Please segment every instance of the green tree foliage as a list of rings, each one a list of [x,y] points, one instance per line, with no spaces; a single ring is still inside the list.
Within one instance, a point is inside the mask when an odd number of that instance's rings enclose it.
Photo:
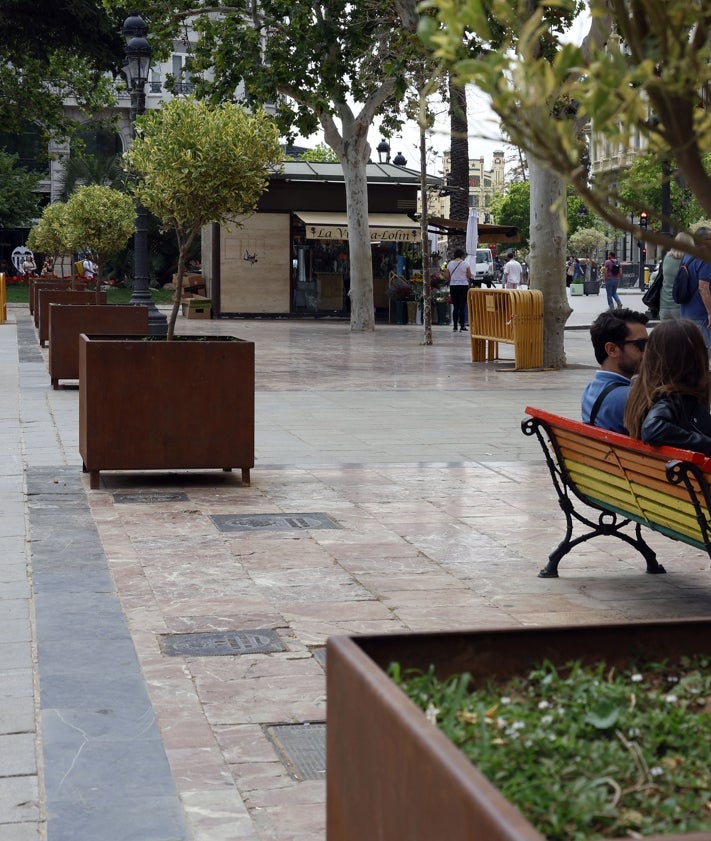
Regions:
[[[334,0],[288,3],[278,0],[237,0],[216,12],[212,0],[172,0],[168,13],[164,0],[144,0],[142,7],[151,22],[151,32],[160,35],[165,49],[169,48],[186,20],[200,33],[188,71],[197,95],[213,102],[230,101],[243,90],[248,104],[274,104],[281,131],[309,136],[321,127],[327,145],[336,153],[343,168],[348,211],[351,272],[351,329],[368,330],[374,329],[372,259],[367,220],[368,208],[366,166],[371,154],[367,133],[376,115],[385,118],[384,126],[392,128],[407,85],[406,68],[413,53],[422,54],[413,34],[403,26],[396,4]]]
[[[68,231],[65,220],[65,204],[60,201],[46,206],[38,222],[31,230],[28,237],[28,246],[34,251],[38,251],[51,257],[53,265],[61,257],[71,251],[71,245],[67,235]]]
[[[581,228],[569,237],[568,242],[569,252],[574,255],[585,258],[587,262],[585,268],[586,276],[589,280],[591,261],[601,248],[605,247],[606,237],[604,233],[598,229],[593,227]]]
[[[122,250],[135,230],[135,206],[130,196],[106,186],[100,185],[89,185],[78,188],[67,201],[63,213],[66,238],[71,250],[82,251],[90,250],[98,268],[96,279],[97,289],[103,273],[103,265],[107,257]]]
[[[628,150],[642,144],[658,163],[668,162],[673,178],[683,180],[706,214],[711,216],[711,176],[704,166],[704,156],[711,145],[711,113],[707,104],[711,78],[711,5],[702,2],[674,3],[661,0],[628,3],[624,0],[588,0],[592,26],[582,45],[564,44],[545,15],[546,6],[533,0],[521,4],[498,0],[435,0],[445,30],[437,45],[442,55],[453,57],[464,27],[475,27],[486,38],[489,11],[509,23],[509,40],[477,62],[458,61],[459,73],[492,93],[493,106],[512,139],[566,179],[584,199],[585,203],[615,228],[630,231],[645,240],[669,247],[670,237],[661,233],[662,222],[660,206],[637,205],[635,211],[648,211],[651,225],[645,234],[631,222],[626,207],[621,206],[614,179],[600,172],[588,176],[586,125],[612,149]],[[561,0],[555,6],[563,13],[573,6],[572,0]],[[540,43],[548,44],[548,55],[541,54]],[[667,219],[672,228],[677,220]]]
[[[647,154],[635,159],[630,166],[617,176],[617,192],[619,196],[619,207],[631,213],[637,213],[639,208],[651,208],[662,209],[662,186],[665,177],[662,164],[655,156]],[[705,212],[686,184],[672,177],[670,183],[671,215],[678,227],[690,230],[693,223],[704,217]],[[711,173],[711,153],[704,156],[704,168]]]
[[[300,155],[300,160],[311,162],[317,162],[338,163],[338,157],[335,152],[323,143],[318,143],[314,148],[308,149]]]
[[[282,157],[278,130],[273,120],[260,110],[252,114],[231,103],[214,106],[191,98],[174,98],[158,110],[149,112],[138,119],[135,138],[125,157],[126,167],[136,180],[133,190],[138,201],[160,220],[164,230],[172,229],[176,234],[179,248],[177,288],[182,290],[182,279],[191,245],[204,226],[210,223],[240,224],[237,218],[252,213],[268,184],[269,173],[278,167]],[[180,302],[177,294],[168,327],[168,336],[172,338]]]
[[[63,162],[63,180],[62,193],[65,199],[78,187],[94,184],[109,186],[115,189],[126,191],[126,176],[121,164],[119,155],[107,158],[89,155],[72,155]]]
[[[514,182],[508,188],[506,192],[496,196],[492,202],[492,211],[497,224],[513,225],[518,228],[522,246],[528,245],[530,236],[529,232],[530,218],[530,182]]]
[[[67,132],[73,122],[65,115],[63,103],[65,97],[75,98],[78,105],[85,113],[93,113],[113,101],[112,80],[103,76],[104,71],[118,69],[123,52],[120,36],[120,12],[114,19],[106,13],[100,0],[4,0],[0,5],[0,31],[2,35],[2,49],[0,53],[0,111],[3,117],[3,132],[19,131],[30,121],[49,131]]]
[[[38,175],[31,173],[17,165],[17,156],[8,154],[0,150],[0,229],[20,227],[26,227],[38,214],[38,196],[33,191],[37,188],[39,181]]]
[[[491,68],[494,56],[502,58],[497,72],[505,73],[504,60],[519,49],[519,41],[524,38],[531,61],[540,63],[542,71],[555,60],[555,37],[567,32],[574,17],[583,3],[578,0],[564,0],[542,3],[530,0],[425,0],[424,8],[437,11],[436,17],[422,17],[420,34],[461,83],[474,82],[486,92],[495,94],[504,81],[491,69],[485,74],[480,68]],[[530,185],[529,258],[533,287],[542,291],[544,298],[544,366],[558,368],[565,364],[564,341],[564,324],[571,311],[565,291],[564,268],[566,246],[565,185],[561,177],[545,167],[543,159],[532,152],[527,156]],[[552,122],[552,111],[547,102],[538,101],[532,112],[539,123]],[[462,43],[471,37],[475,32],[480,49],[474,54],[463,54]],[[517,123],[514,116],[502,124],[511,141],[522,147],[509,123]],[[538,25],[529,31],[525,25],[533,16]]]

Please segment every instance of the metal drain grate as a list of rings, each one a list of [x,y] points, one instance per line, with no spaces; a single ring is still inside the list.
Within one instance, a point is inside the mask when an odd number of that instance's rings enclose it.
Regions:
[[[210,515],[211,519],[219,530],[224,532],[247,531],[307,529],[337,529],[341,527],[325,513],[276,513],[274,514],[246,515]]]
[[[282,762],[295,780],[321,780],[325,778],[326,758],[326,723],[305,723],[296,725],[270,725],[265,727],[266,734],[274,746]]]
[[[167,492],[159,493],[117,493],[113,494],[113,501],[118,504],[125,503],[157,503],[179,501],[187,501],[188,497],[186,493],[182,492]]]
[[[269,653],[284,651],[285,647],[274,630],[268,629],[248,630],[158,635],[161,651],[167,656],[231,656],[248,654]]]

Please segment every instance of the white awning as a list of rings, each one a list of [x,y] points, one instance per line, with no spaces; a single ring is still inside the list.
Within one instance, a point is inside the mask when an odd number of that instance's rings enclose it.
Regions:
[[[405,214],[370,213],[368,218],[370,241],[397,242],[418,242],[420,237],[420,226]],[[346,213],[299,211],[295,211],[295,215],[306,225],[306,239],[343,240],[348,240],[348,222]]]

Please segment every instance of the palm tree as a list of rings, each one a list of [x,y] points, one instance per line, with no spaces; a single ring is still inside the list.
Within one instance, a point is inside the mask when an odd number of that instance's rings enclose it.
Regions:
[[[63,182],[62,197],[65,201],[79,186],[96,185],[108,186],[123,192],[127,192],[126,175],[121,165],[119,155],[108,156],[72,155],[63,162]]]

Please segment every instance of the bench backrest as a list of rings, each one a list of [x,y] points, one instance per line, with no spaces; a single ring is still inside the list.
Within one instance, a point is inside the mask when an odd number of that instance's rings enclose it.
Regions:
[[[652,447],[623,435],[559,416],[528,406],[525,413],[538,421],[547,434],[559,466],[570,489],[583,501],[595,507],[613,510],[655,530],[705,548],[704,537],[687,487],[668,481],[667,466],[673,462],[696,466],[702,485],[711,482],[711,460],[700,453],[669,447]],[[686,475],[693,483],[699,500],[708,499],[706,489],[686,470]],[[706,509],[704,513],[707,519],[710,513]]]

